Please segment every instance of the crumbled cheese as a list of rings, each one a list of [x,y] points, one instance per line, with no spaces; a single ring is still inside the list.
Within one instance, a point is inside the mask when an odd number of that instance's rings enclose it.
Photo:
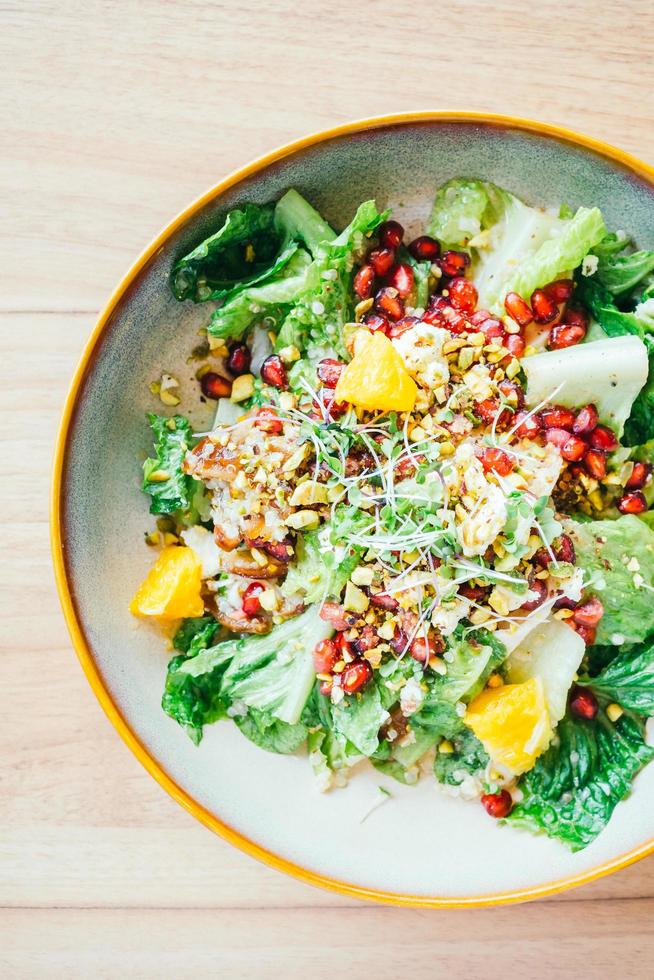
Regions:
[[[440,387],[448,381],[450,376],[448,362],[443,353],[443,344],[451,337],[450,332],[426,323],[419,323],[392,341],[399,352],[409,373],[424,387],[432,390]]]
[[[425,693],[420,684],[415,677],[410,677],[400,692],[400,704],[403,715],[408,717],[418,711],[424,701]]]
[[[582,262],[581,271],[583,276],[588,277],[594,275],[598,268],[599,260],[598,256],[594,255],[587,255]]]

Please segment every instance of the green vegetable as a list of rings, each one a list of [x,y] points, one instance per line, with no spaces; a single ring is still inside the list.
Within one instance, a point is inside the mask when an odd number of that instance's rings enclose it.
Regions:
[[[437,751],[434,763],[434,773],[439,782],[449,785],[457,786],[461,784],[467,776],[481,777],[489,760],[488,756],[481,743],[466,725],[461,725],[460,730],[449,739],[453,745],[454,751],[446,753]]]
[[[468,247],[473,257],[473,277],[479,293],[479,306],[502,312],[505,294],[512,290],[528,299],[533,291],[577,268],[591,249],[602,241],[607,231],[598,208],[581,208],[571,217],[558,217],[540,209],[529,207],[513,195],[489,182],[455,178],[439,189],[427,230],[440,240],[444,247]]]
[[[298,240],[303,242],[313,256],[317,254],[320,244],[332,241],[335,237],[335,232],[312,206],[294,189],[289,189],[275,205],[275,224],[287,240]]]
[[[647,642],[621,649],[596,676],[579,679],[579,684],[592,687],[596,694],[600,694],[608,701],[616,702],[624,708],[645,716],[654,715],[654,639],[650,638]]]
[[[597,644],[640,642],[648,637],[654,627],[652,612],[654,584],[654,532],[634,515],[625,515],[616,520],[593,521],[585,523],[570,523],[567,529],[573,540],[576,552],[576,562],[584,571],[588,594],[597,596],[604,606],[604,614],[597,627]]]
[[[388,214],[378,212],[374,201],[367,201],[359,207],[352,221],[340,235],[331,242],[322,244],[317,250],[315,259],[308,271],[304,287],[295,298],[293,308],[284,321],[278,336],[276,345],[279,350],[292,344],[302,351],[313,345],[330,345],[343,355],[343,325],[354,319],[354,295],[351,286],[354,262],[365,250],[367,239]]]
[[[313,606],[300,615],[288,620],[276,627],[269,634],[243,639],[226,672],[220,689],[224,697],[242,702],[256,709],[268,711],[277,718],[290,724],[297,723],[310,695],[315,679],[313,652],[316,643],[332,634],[334,629],[319,617],[318,606]]]
[[[306,739],[309,731],[302,723],[289,724],[276,718],[266,711],[261,711],[251,708],[246,715],[236,715],[233,719],[240,730],[248,739],[261,748],[274,753],[285,754],[291,753],[298,749]]]
[[[185,618],[173,638],[174,648],[190,657],[195,655],[210,645],[218,629],[218,624],[214,618],[210,616],[193,618]]]
[[[534,768],[523,776],[519,785],[524,797],[515,807],[508,818],[510,823],[537,833],[542,832],[562,840],[574,851],[580,850],[592,842],[607,824],[616,806],[629,792],[632,780],[639,770],[654,757],[654,749],[645,743],[641,724],[625,714],[613,726],[602,709],[593,722],[567,717],[558,725],[556,738],[546,753],[537,760]]]
[[[364,755],[371,756],[379,746],[379,729],[389,714],[383,706],[379,691],[375,683],[369,683],[361,693],[347,696],[338,704],[332,706],[332,718],[334,730],[341,735],[359,751]]]
[[[580,407],[590,402],[595,402],[602,420],[620,433],[632,410],[636,397],[647,380],[648,364],[646,347],[638,337],[622,336],[540,353],[525,359],[522,366],[527,378],[526,402],[530,408],[544,401],[553,401],[571,407]]]
[[[240,337],[254,324],[264,322],[272,329],[277,329],[291,307],[296,297],[306,286],[312,261],[306,251],[298,249],[284,268],[280,276],[264,283],[251,286],[242,290],[213,313],[206,331],[212,336],[226,340]]]
[[[654,270],[654,250],[645,250],[635,251],[626,255],[619,255],[615,253],[623,250],[628,243],[628,239],[620,240],[615,236],[611,236],[608,247],[598,253],[599,249],[595,248],[595,254],[599,254],[599,263],[595,276],[609,292],[616,296],[629,292]]]
[[[284,240],[277,232],[273,205],[246,204],[241,208],[232,210],[227,216],[221,228],[175,264],[171,279],[171,289],[178,300],[192,299],[196,302],[227,298],[245,287],[277,274],[288,262],[297,249],[297,245]]]
[[[201,741],[203,727],[225,716],[228,703],[221,691],[221,678],[228,664],[238,650],[242,640],[235,638],[201,651],[194,656],[181,655],[174,658],[169,663],[162,705],[163,710],[182,726],[197,745]]]
[[[281,588],[282,594],[288,597],[300,592],[306,605],[321,601],[328,597],[339,597],[346,583],[359,560],[359,552],[353,552],[345,557],[340,563],[336,562],[334,551],[326,549],[322,535],[326,532],[312,531],[298,537],[295,548],[296,559],[289,567],[288,573]]]
[[[192,430],[188,420],[179,415],[170,418],[149,414],[148,420],[154,434],[156,458],[147,458],[143,465],[144,479],[142,489],[151,497],[150,512],[154,514],[169,514],[189,509],[197,483],[193,478],[183,473],[182,466],[187,451],[192,445]]]

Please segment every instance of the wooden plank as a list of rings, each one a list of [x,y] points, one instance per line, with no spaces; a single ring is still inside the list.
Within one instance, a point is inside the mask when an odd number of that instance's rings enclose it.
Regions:
[[[521,0],[452,0],[443,11],[424,8],[410,15],[391,0],[325,5],[317,0],[243,0],[239,3],[186,0],[174,3],[146,0],[138,4],[39,0],[5,7],[0,35],[0,56],[10,82],[0,93],[5,153],[0,166],[2,277],[2,304],[5,309],[94,309],[103,302],[113,285],[162,224],[225,173],[293,137],[354,118],[403,109],[445,107],[512,113],[564,124],[612,142],[654,160],[654,140],[648,96],[654,89],[651,6],[646,0],[630,0],[629,4],[579,2],[565,6],[550,0],[525,8]]]
[[[179,910],[6,910],[0,919],[0,961],[11,980],[48,976],[49,980],[101,980],[216,976],[278,980],[279,976],[330,980],[335,977],[393,980],[400,976],[462,980],[481,975],[487,980],[503,980],[510,975],[532,980],[550,976],[566,980],[615,978],[649,979],[654,945],[651,927],[654,899],[626,902],[576,903],[574,916],[568,904],[556,903],[484,911],[442,912],[370,908],[323,910],[259,908],[247,911]]]

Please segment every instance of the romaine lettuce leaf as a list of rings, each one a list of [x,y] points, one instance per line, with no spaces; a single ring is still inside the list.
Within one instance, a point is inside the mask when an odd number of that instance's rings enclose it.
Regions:
[[[503,302],[507,292],[514,291],[528,299],[534,290],[576,269],[591,249],[602,241],[606,233],[600,210],[581,207],[572,217],[557,216],[541,209],[529,207],[513,195],[489,182],[455,178],[439,189],[428,226],[428,232],[440,240],[444,247],[468,247],[473,257],[472,277],[479,292],[479,306],[503,313]]]
[[[452,744],[453,752],[441,752],[437,750],[434,762],[434,775],[438,781],[446,785],[459,786],[468,776],[482,778],[485,768],[490,760],[482,744],[470,729],[463,725],[460,730],[448,739]]]
[[[605,520],[580,523],[570,522],[567,527],[575,546],[577,566],[583,568],[587,595],[596,595],[603,604],[604,614],[597,627],[597,644],[637,643],[645,640],[654,630],[654,532],[642,521],[632,515],[624,515],[616,520]]]
[[[554,399],[558,403],[570,407],[580,407],[591,402],[596,404],[602,421],[621,433],[636,398],[646,381],[648,372],[647,348],[637,336],[625,335],[578,345],[559,350],[546,351],[524,359],[521,363],[527,378],[526,402],[530,408],[542,402]]]
[[[281,587],[282,594],[288,597],[300,593],[306,605],[322,601],[329,596],[338,597],[359,560],[359,552],[353,552],[337,562],[334,550],[324,545],[324,530],[314,531],[298,536],[295,548],[296,556]]]
[[[334,731],[341,735],[363,755],[370,756],[376,751],[379,745],[379,730],[384,722],[389,716],[382,703],[379,691],[375,683],[369,683],[361,693],[347,696],[339,703],[332,706],[332,721]]]
[[[642,725],[626,713],[614,725],[609,721],[603,709],[591,722],[566,716],[558,726],[556,738],[544,755],[537,759],[534,768],[523,776],[518,785],[524,797],[516,805],[507,819],[512,824],[535,833],[543,832],[564,842],[574,851],[580,850],[592,842],[607,824],[616,806],[629,792],[632,780],[641,768],[654,757],[654,749],[644,742]]]
[[[309,269],[303,290],[297,295],[292,309],[282,324],[277,340],[277,350],[292,345],[303,351],[310,345],[331,345],[338,353],[344,353],[342,332],[344,324],[354,318],[354,296],[351,286],[353,266],[356,258],[363,254],[367,239],[382,221],[388,216],[388,212],[379,213],[373,200],[361,204],[352,221],[337,238],[318,247],[315,259]]]
[[[197,483],[193,478],[183,473],[182,464],[187,451],[193,445],[192,430],[187,419],[179,415],[170,418],[149,414],[148,420],[155,437],[155,447],[156,457],[146,459],[143,465],[144,478],[142,490],[151,497],[150,512],[154,514],[169,514],[189,509]]]
[[[322,243],[332,241],[335,237],[335,232],[320,215],[295,189],[289,189],[275,205],[274,217],[276,226],[286,240],[302,241],[314,257]]]
[[[648,274],[654,270],[654,250],[640,250],[627,255],[603,257],[600,258],[596,275],[603,286],[616,297],[630,291],[644,279]]]
[[[591,686],[596,694],[600,695],[608,701],[617,703],[623,708],[644,716],[654,715],[654,638],[650,637],[647,641],[637,645],[619,649],[618,653],[611,660],[596,676],[580,678],[578,684],[585,686]],[[654,633],[654,621],[652,627]]]
[[[228,213],[221,228],[175,264],[171,278],[171,289],[178,300],[190,299],[200,302],[228,297],[246,286],[278,273],[296,251],[297,246],[281,236],[275,225],[273,205],[246,204]]]
[[[218,622],[211,616],[203,616],[205,617],[185,618],[173,637],[173,644],[174,648],[190,657],[195,655],[210,645],[218,629]]]
[[[255,323],[265,322],[271,330],[276,330],[291,308],[296,297],[306,288],[312,266],[311,259],[308,253],[298,248],[279,276],[264,283],[245,288],[214,312],[207,328],[208,335],[226,340],[242,336]]]
[[[289,724],[276,718],[269,712],[250,708],[246,715],[235,715],[233,719],[240,731],[251,741],[259,747],[267,751],[282,754],[288,754],[294,752],[306,739],[309,731],[302,723]]]

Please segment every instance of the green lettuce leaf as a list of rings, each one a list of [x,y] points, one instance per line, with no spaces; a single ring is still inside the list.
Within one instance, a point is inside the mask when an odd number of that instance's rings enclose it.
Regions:
[[[459,249],[466,246],[469,240],[477,235],[488,225],[483,219],[490,206],[488,188],[493,185],[478,180],[463,178],[455,178],[442,185],[437,191],[430,217],[426,226],[426,232],[439,241],[444,249]]]
[[[591,686],[596,693],[604,697],[608,701],[615,702],[624,708],[645,716],[654,715],[654,641],[651,637],[647,642],[621,649],[596,676],[580,678],[578,684],[585,686]],[[654,621],[652,627],[654,631]]]
[[[302,242],[314,257],[322,243],[329,242],[335,238],[335,232],[312,206],[295,189],[289,189],[275,205],[274,217],[276,226],[285,240],[293,240]]]
[[[340,235],[332,241],[319,246],[314,261],[309,269],[303,290],[297,295],[292,309],[282,324],[277,340],[277,350],[292,345],[303,351],[310,346],[327,345],[344,355],[343,338],[343,325],[354,318],[355,297],[351,287],[353,267],[356,259],[363,254],[369,237],[383,220],[388,216],[388,212],[379,213],[373,200],[361,204],[352,221]]]
[[[162,704],[163,711],[183,727],[191,739],[197,744],[202,740],[203,726],[225,717],[229,702],[221,693],[221,680],[227,666],[243,641],[239,639],[231,639],[200,651],[194,656],[179,655],[169,662]]]
[[[640,250],[627,255],[605,257],[601,257],[598,266],[596,277],[607,290],[615,296],[623,295],[636,287],[648,274],[654,270],[654,250]]]
[[[654,757],[654,749],[644,742],[642,724],[625,714],[614,725],[609,721],[603,709],[591,722],[566,716],[557,729],[557,737],[545,754],[538,758],[533,769],[523,776],[518,785],[524,797],[514,808],[507,820],[514,825],[560,839],[574,851],[582,849],[592,842],[605,827],[618,803],[629,793],[633,779],[640,769]]]
[[[437,780],[445,785],[459,786],[469,776],[481,778],[488,763],[489,758],[481,743],[473,733],[465,725],[461,725],[460,730],[447,739],[452,742],[453,752],[443,752],[437,751],[434,762],[434,773]]]
[[[601,420],[612,427],[620,434],[635,405],[637,398],[647,379],[648,369],[647,348],[637,336],[626,335],[585,343],[559,350],[546,351],[524,359],[521,363],[527,379],[526,402],[530,408],[554,397],[556,402],[571,407],[580,407],[590,402],[597,406]]]
[[[328,597],[339,597],[352,572],[359,562],[359,552],[352,552],[337,563],[334,551],[325,547],[323,535],[325,530],[309,532],[298,536],[295,548],[295,559],[290,566],[285,580],[281,587],[282,595],[289,596],[300,593],[306,605],[322,601]]]
[[[210,646],[219,627],[215,619],[209,615],[203,617],[185,618],[173,637],[173,647],[189,657],[194,656],[202,650]]]
[[[171,289],[178,300],[192,299],[196,302],[225,298],[245,287],[277,273],[287,264],[297,247],[281,239],[275,224],[273,205],[246,204],[228,213],[221,228],[175,264],[171,278]]]
[[[287,315],[293,304],[296,297],[306,288],[312,266],[311,259],[308,253],[302,249],[297,249],[279,276],[264,283],[247,287],[226,302],[213,313],[207,331],[211,336],[227,340],[240,337],[252,326],[257,323],[265,323],[271,330],[276,330]]]
[[[155,437],[155,446],[156,458],[147,458],[143,465],[144,478],[142,490],[151,497],[150,512],[154,514],[169,514],[189,509],[197,483],[193,478],[183,473],[182,466],[187,450],[193,445],[192,430],[187,419],[179,415],[170,418],[149,414],[148,420]],[[161,479],[161,475],[166,475],[167,479]],[[158,479],[151,479],[154,474]]]
[[[233,719],[240,731],[251,741],[259,747],[267,751],[282,754],[288,754],[297,750],[307,738],[308,730],[303,724],[297,723],[292,725],[278,719],[266,711],[261,711],[251,708],[246,715],[235,715]]]
[[[347,696],[338,704],[332,706],[332,720],[334,731],[342,736],[361,753],[366,756],[370,756],[379,748],[379,729],[389,715],[383,706],[381,696],[376,684],[370,683],[358,694]]]
[[[603,604],[604,614],[597,627],[597,644],[637,643],[645,640],[654,629],[653,599],[654,583],[654,532],[634,515],[624,515],[616,520],[605,520],[580,523],[570,522],[567,529],[575,545],[577,566],[583,568],[587,595],[596,595]]]

